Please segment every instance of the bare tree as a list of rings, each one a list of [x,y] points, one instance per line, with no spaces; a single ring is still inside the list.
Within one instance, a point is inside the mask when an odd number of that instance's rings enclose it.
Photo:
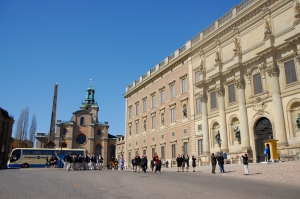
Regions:
[[[37,128],[37,123],[36,116],[34,113],[31,121],[31,123],[29,133],[29,140],[33,143],[34,143],[36,130]]]
[[[15,132],[16,140],[21,141],[23,141],[27,139],[28,129],[29,108],[27,107],[23,109],[22,110],[18,119],[16,131]]]

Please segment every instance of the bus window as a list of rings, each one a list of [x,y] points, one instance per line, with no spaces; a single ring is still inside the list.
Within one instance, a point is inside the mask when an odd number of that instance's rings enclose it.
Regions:
[[[32,150],[32,155],[41,155],[42,153],[42,151],[40,150]]]
[[[32,150],[23,149],[23,155],[32,155]]]
[[[10,158],[10,162],[14,162],[18,160],[20,158],[21,154],[21,150],[19,149],[17,149],[13,151],[11,157]]]
[[[50,150],[43,150],[43,155],[51,155],[52,157],[53,152]]]

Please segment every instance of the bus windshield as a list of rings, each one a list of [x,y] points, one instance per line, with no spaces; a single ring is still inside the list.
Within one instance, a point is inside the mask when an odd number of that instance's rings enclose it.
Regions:
[[[19,159],[21,155],[21,149],[16,149],[15,151],[14,149],[10,157],[10,162],[14,162],[18,160],[19,160]]]

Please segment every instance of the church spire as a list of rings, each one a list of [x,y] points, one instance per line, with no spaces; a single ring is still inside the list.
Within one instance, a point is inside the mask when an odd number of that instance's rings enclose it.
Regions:
[[[94,99],[94,95],[95,91],[92,87],[92,79],[90,79],[90,87],[86,89],[86,98],[85,100],[86,104],[94,104],[95,100]]]

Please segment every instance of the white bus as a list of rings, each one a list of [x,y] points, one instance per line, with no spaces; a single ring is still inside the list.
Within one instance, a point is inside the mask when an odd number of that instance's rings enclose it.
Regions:
[[[57,167],[62,167],[63,165],[63,161],[66,153],[71,154],[77,154],[75,155],[82,154],[82,156],[85,152],[85,149],[71,149],[65,148],[59,149],[37,148],[16,148],[12,150],[9,160],[7,164],[7,168],[45,168],[46,166],[46,159],[51,160],[49,159],[53,156],[57,156]]]

